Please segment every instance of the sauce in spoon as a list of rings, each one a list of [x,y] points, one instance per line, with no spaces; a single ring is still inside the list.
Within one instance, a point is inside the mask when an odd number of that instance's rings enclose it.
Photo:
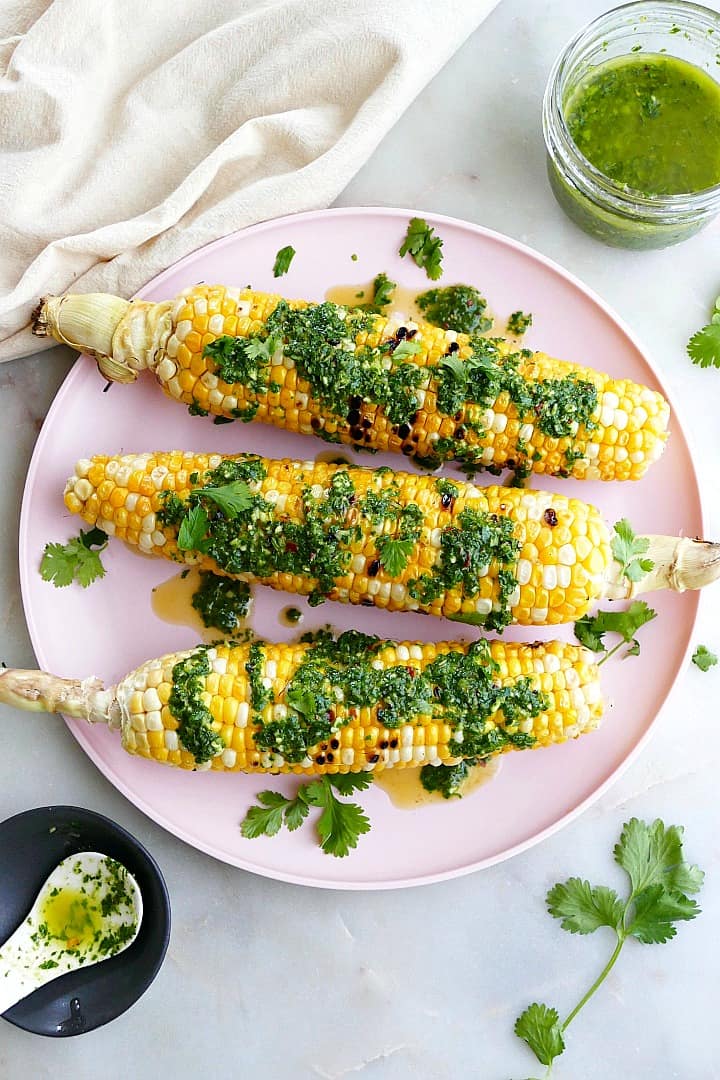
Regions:
[[[65,859],[55,868],[42,887],[28,916],[0,949],[0,1014],[47,982],[78,968],[100,962],[125,950],[136,939],[142,920],[142,900],[137,882],[121,864],[105,855],[93,852],[82,852]]]

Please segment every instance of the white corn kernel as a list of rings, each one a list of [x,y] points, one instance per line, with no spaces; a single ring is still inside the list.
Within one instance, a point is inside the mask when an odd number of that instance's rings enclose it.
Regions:
[[[208,321],[208,331],[213,334],[218,335],[222,335],[224,328],[224,318],[222,314],[213,314]]]
[[[519,584],[523,586],[528,584],[532,575],[532,563],[527,559],[522,558],[518,561],[517,568],[517,579]]]
[[[545,565],[543,568],[543,574],[542,579],[544,588],[548,590],[555,589],[557,584],[557,571],[555,566],[551,565]]]
[[[145,689],[143,696],[143,707],[148,711],[155,710],[159,710],[162,708],[162,704],[156,689],[154,688]]]
[[[234,725],[240,728],[244,728],[247,726],[249,715],[249,707],[248,703],[243,701],[239,703]]]
[[[168,751],[174,751],[179,749],[179,744],[177,732],[173,730],[166,730],[164,734],[164,740],[165,746]]]
[[[155,373],[157,378],[162,382],[168,382],[177,374],[177,366],[169,356],[166,356],[157,366]]]
[[[146,729],[149,731],[159,731],[163,730],[163,725],[161,712],[157,710],[146,712]]]
[[[558,560],[562,565],[571,566],[576,563],[576,554],[574,546],[571,544],[565,544],[558,550]]]

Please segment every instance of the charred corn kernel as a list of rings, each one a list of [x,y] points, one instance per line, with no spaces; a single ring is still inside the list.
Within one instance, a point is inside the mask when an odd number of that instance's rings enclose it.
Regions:
[[[419,406],[404,425],[389,419],[386,401],[347,401],[347,408],[328,404],[328,386],[316,387],[297,369],[291,340],[273,353],[260,381],[226,382],[217,374],[223,367],[203,351],[221,336],[264,335],[267,321],[282,300],[276,295],[203,283],[188,289],[174,301],[129,303],[105,294],[45,298],[36,318],[34,332],[73,342],[97,356],[100,369],[110,378],[131,382],[142,368],[151,369],[167,396],[229,418],[251,407],[256,419],[285,428],[379,450],[402,451],[424,459],[458,459],[496,468],[521,462],[537,473],[603,480],[639,478],[661,454],[667,437],[669,407],[660,392],[538,353],[518,352],[514,343],[500,340],[494,358],[502,375],[508,358],[528,389],[535,388],[546,405],[518,407],[503,387],[489,406],[469,400],[453,404],[452,414],[439,411],[442,378],[437,365],[451,350],[456,360],[465,361],[473,354],[473,344],[466,334],[447,335],[445,330],[422,322],[412,339],[420,351],[403,357],[403,362],[420,369],[418,385],[413,388]],[[342,348],[351,351],[385,342],[406,340],[395,316],[370,316],[371,327],[359,323],[347,309],[333,305],[335,314],[347,323],[348,337]],[[577,414],[567,400],[575,383],[590,385],[585,411]],[[544,384],[567,381],[557,399],[542,397]],[[306,301],[286,301],[290,310],[308,309]],[[394,364],[388,352],[383,361],[387,370]],[[339,343],[328,333],[328,345],[334,349]]]
[[[609,530],[596,509],[578,500],[541,491],[492,487],[484,489],[456,480],[457,496],[444,496],[436,478],[319,463],[260,459],[265,476],[250,485],[274,510],[277,522],[304,525],[303,491],[322,501],[335,477],[342,473],[353,483],[354,499],[346,511],[345,523],[360,526],[360,537],[349,536],[346,561],[327,592],[328,599],[375,606],[393,611],[419,610],[484,625],[498,608],[501,565],[494,559],[473,571],[472,580],[442,587],[437,596],[423,600],[414,583],[441,575],[446,555],[442,544],[463,533],[465,512],[472,511],[509,520],[519,555],[508,568],[517,583],[506,599],[512,622],[531,625],[555,624],[579,620],[603,594],[612,565]],[[65,506],[93,525],[100,519],[128,532],[123,537],[146,552],[216,571],[219,565],[207,555],[177,549],[178,526],[161,523],[165,491],[186,499],[189,492],[189,477],[195,473],[201,478],[228,457],[177,452],[93,458],[85,479],[76,472],[66,483]],[[391,576],[382,565],[377,537],[395,535],[399,518],[386,519],[380,527],[362,512],[365,496],[397,491],[399,505],[421,507],[419,534],[401,570]],[[284,566],[268,574],[266,562],[262,576],[249,564],[237,573],[283,591],[307,596],[317,588],[318,579],[306,573],[291,572]],[[152,495],[140,496],[118,487],[113,477],[125,477],[130,469],[142,488],[152,485]],[[109,496],[99,507],[96,493],[102,485]],[[124,507],[115,493],[125,491]]]
[[[115,690],[123,745],[131,753],[187,769],[200,768],[218,771],[315,774],[380,770],[393,767],[411,767],[460,759],[464,736],[462,728],[437,719],[431,714],[420,714],[393,727],[380,721],[382,705],[347,708],[339,702],[335,710],[331,736],[308,749],[301,761],[288,760],[276,750],[267,750],[261,739],[261,716],[253,707],[253,693],[247,668],[251,644],[220,645],[202,650],[211,671],[200,679],[199,693],[211,716],[207,724],[218,740],[210,760],[198,762],[184,746],[178,720],[166,703],[160,709],[148,707],[170,700],[176,680],[176,665],[194,655],[189,652],[173,654],[144,664],[119,683]],[[524,743],[538,747],[561,742],[597,728],[604,708],[594,656],[584,648],[555,641],[533,644],[489,642],[489,655],[494,663],[493,680],[504,688],[511,687],[519,680],[528,680],[532,689],[545,694],[541,713],[510,722],[498,711],[487,719],[487,729],[518,731],[533,738]],[[313,646],[307,643],[263,644],[258,675],[267,685],[272,699],[262,711],[262,723],[282,722],[292,710],[286,699],[287,686]],[[434,644],[381,642],[372,665],[384,671],[412,663],[417,678],[440,655],[468,652],[468,645],[447,642]],[[506,742],[499,752],[516,749],[516,743]],[[244,726],[237,726],[240,714],[248,718]]]

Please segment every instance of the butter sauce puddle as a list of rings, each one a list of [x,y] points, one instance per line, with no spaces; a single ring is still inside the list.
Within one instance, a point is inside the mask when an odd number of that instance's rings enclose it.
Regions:
[[[406,810],[413,810],[429,804],[446,804],[455,800],[448,800],[438,791],[429,792],[422,786],[419,768],[387,769],[376,775],[374,784],[385,792],[394,806]],[[499,773],[502,762],[498,758],[483,765],[478,764],[472,767],[468,776],[461,788],[462,797],[467,798],[493,779]]]

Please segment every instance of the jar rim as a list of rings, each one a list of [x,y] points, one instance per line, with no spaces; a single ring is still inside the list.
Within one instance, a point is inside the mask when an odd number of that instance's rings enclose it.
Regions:
[[[563,48],[554,61],[544,93],[542,109],[542,127],[547,150],[553,160],[559,157],[575,186],[593,200],[600,198],[616,212],[633,218],[640,214],[649,220],[706,212],[720,207],[720,182],[701,191],[664,195],[647,194],[614,181],[587,159],[577,146],[570,133],[563,110],[561,96],[562,79],[579,49],[620,18],[633,14],[642,15],[647,19],[650,15],[688,19],[704,31],[711,29],[720,33],[720,13],[690,0],[632,0],[600,15],[580,29]]]

